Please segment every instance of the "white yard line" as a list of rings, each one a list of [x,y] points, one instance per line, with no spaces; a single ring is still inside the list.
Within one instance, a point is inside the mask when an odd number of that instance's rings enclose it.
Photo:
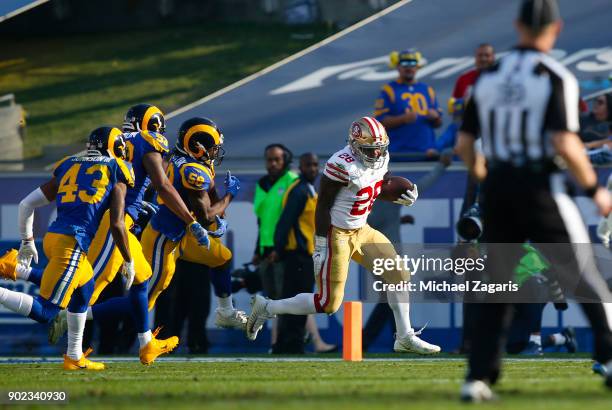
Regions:
[[[156,362],[163,363],[225,363],[248,362],[263,363],[286,362],[341,362],[342,358],[304,357],[212,357],[167,357],[157,359]],[[371,362],[465,362],[466,358],[407,357],[397,356],[399,357],[377,358],[365,358],[364,361]],[[63,359],[59,357],[0,357],[0,365],[5,364],[29,364],[62,363]],[[552,363],[559,362],[591,362],[592,359],[582,358],[508,358],[504,362],[548,362]],[[138,357],[95,357],[96,361],[112,363],[121,363],[138,362]]]

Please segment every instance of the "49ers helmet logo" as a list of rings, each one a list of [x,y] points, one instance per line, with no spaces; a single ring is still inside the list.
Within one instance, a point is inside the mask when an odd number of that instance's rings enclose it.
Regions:
[[[362,137],[362,133],[361,128],[357,122],[355,122],[352,124],[351,131],[352,137],[356,139],[360,139]]]

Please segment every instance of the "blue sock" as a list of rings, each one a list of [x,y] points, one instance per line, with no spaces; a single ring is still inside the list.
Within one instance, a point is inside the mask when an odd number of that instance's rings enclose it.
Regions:
[[[137,331],[137,333],[143,333],[149,330],[148,303],[148,296],[147,291],[149,282],[148,280],[138,285],[134,284],[130,288],[128,297],[130,301],[132,317]]]
[[[28,278],[28,281],[40,287],[41,283],[42,276],[44,269],[39,268],[31,267],[31,271]]]
[[[76,288],[74,292],[68,305],[68,311],[74,313],[82,313],[86,312],[92,295],[94,290],[94,281],[92,277],[87,283],[80,287]]]
[[[211,279],[212,284],[214,289],[214,292],[217,297],[226,298],[232,294],[232,289],[231,276],[229,267],[229,263],[220,267],[212,268]]]
[[[112,298],[100,303],[98,303],[92,306],[92,315],[94,320],[99,321],[118,321],[123,320],[131,315],[132,306],[130,298],[126,296],[127,297],[118,297]]]
[[[51,322],[60,311],[60,307],[43,298],[39,294],[33,298],[33,303],[31,311],[28,317],[40,323],[47,323]]]

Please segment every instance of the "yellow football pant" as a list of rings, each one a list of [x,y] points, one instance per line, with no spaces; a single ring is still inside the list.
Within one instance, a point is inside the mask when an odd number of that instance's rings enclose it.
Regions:
[[[57,233],[48,232],[43,239],[43,249],[48,259],[48,263],[44,270],[41,281],[40,291],[40,295],[47,300],[63,309],[66,308],[70,300],[75,289],[87,283],[92,277],[93,273],[92,268],[87,258],[86,253],[82,251],[75,238],[71,236]]]
[[[367,225],[360,228],[349,230],[332,226],[328,233],[328,243],[327,256],[319,272],[315,272],[317,289],[314,299],[317,311],[330,314],[336,312],[340,307],[343,299],[346,280],[348,275],[349,265],[351,259],[358,263],[371,272],[374,259],[383,258],[395,258],[397,254],[392,244],[383,234]],[[410,272],[402,270],[389,270],[382,275],[385,282],[396,284],[410,279]]]
[[[102,219],[91,245],[88,253],[88,257],[93,268],[95,281],[94,291],[90,301],[90,305],[94,304],[99,296],[106,286],[114,280],[115,276],[120,269],[124,260],[118,248],[115,244],[110,229],[110,212],[106,211]],[[130,215],[125,214],[125,225],[128,232],[128,237],[130,253],[134,262],[136,274],[134,280],[134,284],[140,284],[149,279],[152,275],[151,268],[144,255],[141,244],[138,240],[129,230],[135,224]]]
[[[176,260],[180,258],[187,261],[204,265],[213,268],[221,266],[228,262],[232,257],[232,253],[222,242],[219,238],[210,238],[210,249],[202,248],[188,230],[179,243],[171,240],[163,234],[157,231],[149,224],[145,229],[142,236],[142,247],[144,255],[151,267],[153,275],[149,285],[149,311],[153,308],[158,297],[169,285],[175,272]]]

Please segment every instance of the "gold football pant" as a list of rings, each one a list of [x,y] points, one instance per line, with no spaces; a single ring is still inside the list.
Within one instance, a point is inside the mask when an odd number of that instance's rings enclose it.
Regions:
[[[173,241],[163,234],[157,231],[149,224],[145,229],[142,236],[142,244],[143,252],[152,269],[153,275],[149,285],[149,311],[153,308],[158,297],[170,284],[176,268],[176,259],[181,259],[213,268],[221,266],[231,260],[232,254],[219,238],[209,237],[211,246],[208,250],[200,245],[192,234],[188,230],[179,243]]]
[[[330,314],[336,312],[341,305],[343,299],[346,280],[348,275],[349,265],[351,259],[363,266],[367,271],[372,271],[374,259],[383,258],[395,259],[397,254],[392,244],[383,234],[367,225],[357,229],[343,229],[332,226],[327,235],[328,243],[327,256],[319,272],[315,272],[317,287],[317,292],[314,297],[316,311]],[[395,284],[409,280],[411,274],[406,270],[388,270],[383,273],[382,277],[386,283]]]
[[[89,304],[92,305],[96,302],[99,296],[106,286],[114,280],[115,276],[120,269],[124,260],[118,248],[115,244],[110,229],[110,212],[106,211],[101,221],[88,252],[88,258],[93,268],[95,282],[94,291]],[[151,268],[143,253],[142,247],[138,239],[129,231],[135,223],[132,219],[126,212],[125,217],[125,225],[128,232],[128,238],[130,253],[134,262],[135,272],[134,285],[142,284],[152,276]]]
[[[41,281],[40,290],[40,295],[45,299],[62,309],[66,308],[70,300],[75,289],[84,285],[92,278],[92,268],[87,258],[86,253],[82,251],[76,240],[73,236],[49,232],[43,238],[43,246],[45,254],[48,259],[48,263],[44,270]]]

